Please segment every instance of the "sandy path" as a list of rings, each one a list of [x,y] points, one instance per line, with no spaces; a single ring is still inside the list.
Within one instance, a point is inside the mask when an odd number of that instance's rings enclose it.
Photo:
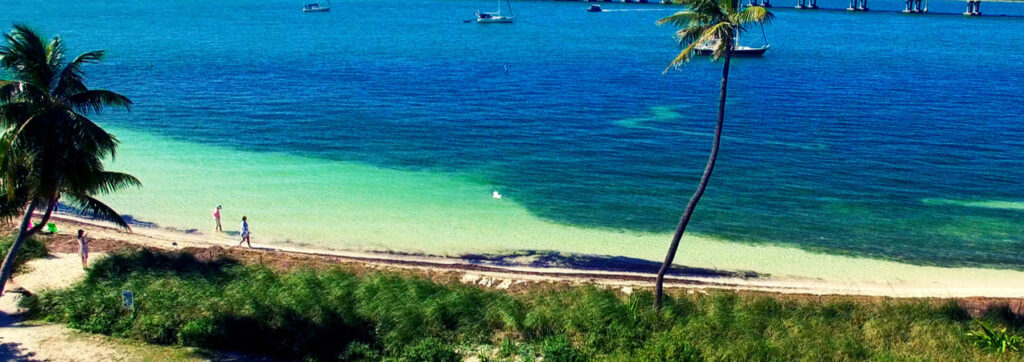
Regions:
[[[0,360],[37,361],[137,361],[174,359],[179,360],[189,360],[190,351],[178,348],[138,345],[134,345],[103,336],[86,334],[72,330],[62,325],[31,323],[23,323],[18,315],[21,311],[16,305],[22,294],[6,293],[0,300]],[[33,292],[69,286],[85,276],[78,254],[56,254],[43,258],[33,260],[27,263],[28,270],[15,276],[13,283],[8,283],[9,288],[22,287]],[[103,254],[91,254],[92,258],[102,258]]]

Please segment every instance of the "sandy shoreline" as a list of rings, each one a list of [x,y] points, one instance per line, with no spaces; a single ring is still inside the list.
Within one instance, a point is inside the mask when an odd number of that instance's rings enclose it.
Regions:
[[[490,287],[506,288],[515,283],[550,281],[594,284],[625,288],[642,288],[651,286],[655,274],[647,272],[619,270],[613,271],[550,266],[540,267],[530,266],[537,256],[462,259],[458,258],[346,250],[332,250],[293,245],[261,244],[257,242],[253,247],[269,253],[323,258],[343,263],[360,263],[371,267],[460,272],[462,282],[479,284]],[[1024,298],[1024,278],[1015,278],[980,280],[976,278],[943,278],[929,281],[913,280],[876,281],[851,279],[839,282],[815,278],[737,274],[730,271],[688,270],[684,273],[673,275],[667,279],[666,286],[672,288],[707,288],[818,295],[858,295],[867,296],[941,298],[986,297],[993,298]],[[155,227],[135,226],[132,233],[123,232],[105,223],[97,222],[66,214],[53,216],[64,234],[71,234],[75,229],[83,228],[95,239],[109,239],[142,246],[170,250],[186,248],[232,248],[238,244],[230,235],[214,235],[198,232],[185,232]],[[946,269],[936,275],[954,275],[962,269],[965,275],[977,275],[977,268],[942,268],[907,265],[908,268]],[[995,270],[999,274],[1024,274],[1019,272]]]

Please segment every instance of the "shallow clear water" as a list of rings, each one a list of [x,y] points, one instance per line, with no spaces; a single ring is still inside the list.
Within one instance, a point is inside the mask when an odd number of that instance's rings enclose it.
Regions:
[[[699,60],[666,75],[660,74],[677,49],[669,29],[652,25],[675,8],[658,5],[603,4],[613,12],[586,14],[583,2],[514,2],[519,17],[513,26],[464,23],[475,11],[497,7],[493,1],[337,1],[329,14],[303,14],[295,1],[136,1],[125,3],[36,0],[0,3],[1,23],[26,22],[49,34],[61,34],[75,50],[108,49],[108,61],[89,69],[94,86],[119,90],[138,103],[130,114],[111,113],[96,117],[120,133],[125,149],[115,167],[141,176],[145,189],[109,198],[119,209],[140,219],[182,228],[205,228],[211,206],[225,203],[227,215],[250,214],[254,230],[274,241],[304,239],[332,246],[458,253],[528,248],[658,258],[707,158],[722,65]],[[1024,18],[903,15],[883,12],[803,11],[779,8],[767,35],[773,47],[764,58],[734,61],[722,157],[690,230],[715,240],[774,244],[924,264],[1022,268],[1024,239],[1024,112]],[[1024,15],[1024,4],[982,3],[985,14]],[[960,13],[963,2],[933,1],[931,11]],[[872,10],[901,10],[902,1],[873,1]],[[493,188],[507,196],[502,202],[488,199]],[[825,0],[822,7],[845,8],[846,2]]]

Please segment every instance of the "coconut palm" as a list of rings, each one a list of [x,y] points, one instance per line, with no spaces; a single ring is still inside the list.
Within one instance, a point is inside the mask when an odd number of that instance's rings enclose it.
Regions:
[[[737,0],[677,0],[689,9],[659,20],[657,25],[672,24],[680,29],[675,33],[683,49],[669,65],[664,72],[681,66],[691,59],[696,47],[703,44],[711,44],[713,48],[712,60],[724,59],[719,100],[718,115],[711,152],[697,189],[690,199],[677,227],[665,259],[657,275],[655,286],[655,307],[660,308],[662,302],[664,276],[671,266],[681,239],[696,207],[706,189],[718,156],[725,111],[728,77],[735,36],[744,30],[746,25],[755,24],[762,25],[771,21],[773,14],[763,7],[752,6],[741,9]]]
[[[0,216],[10,217],[23,213],[18,234],[0,267],[0,291],[9,279],[18,250],[26,239],[43,228],[60,201],[78,210],[91,213],[95,217],[111,221],[123,228],[130,229],[126,221],[114,210],[94,197],[141,184],[132,175],[104,170],[103,160],[113,159],[118,141],[86,116],[108,107],[128,108],[132,103],[128,98],[112,91],[86,88],[83,65],[99,62],[103,57],[103,51],[86,52],[69,61],[65,57],[65,48],[59,36],[47,42],[25,25],[15,25],[13,30],[5,36],[6,45],[0,46],[0,68],[10,79],[0,82],[0,187],[5,197],[0,198]],[[41,221],[30,228],[31,219],[38,210],[42,212]]]

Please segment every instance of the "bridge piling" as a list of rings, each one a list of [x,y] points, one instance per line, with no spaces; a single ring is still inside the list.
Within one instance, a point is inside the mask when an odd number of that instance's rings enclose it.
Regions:
[[[817,0],[798,0],[798,4],[794,7],[797,9],[817,9],[819,8],[816,3]]]
[[[980,7],[981,0],[967,0],[967,8],[963,15],[968,16],[981,16]]]
[[[927,11],[922,9],[922,4],[923,0],[906,0],[906,8],[902,11],[905,13],[921,13]]]

